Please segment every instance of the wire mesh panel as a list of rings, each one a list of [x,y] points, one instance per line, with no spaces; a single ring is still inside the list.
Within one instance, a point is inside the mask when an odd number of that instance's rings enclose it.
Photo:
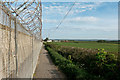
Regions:
[[[41,16],[41,12],[36,10],[38,9],[36,8],[40,8],[41,5],[38,5],[41,3],[37,1],[35,5],[34,2],[27,2],[23,4],[23,5],[28,4],[28,6],[31,6],[32,3],[34,5],[32,10],[35,12],[33,13],[37,16],[30,15],[32,14],[28,15],[32,17],[30,17],[26,18],[24,22],[24,18],[20,19],[22,14],[18,14],[18,12],[12,12],[12,8],[10,9],[8,9],[8,5],[9,7],[13,4],[10,4],[10,2],[0,2],[0,79],[3,78],[31,78],[35,69],[37,62],[38,56],[40,52],[41,46],[42,48],[41,35],[41,30],[42,26],[41,17],[38,15],[40,14]],[[21,7],[22,5],[21,5],[17,7],[17,9]],[[37,21],[36,19],[34,22],[34,19],[37,17]],[[35,9],[34,6],[37,5],[37,6]],[[29,8],[27,9],[26,7],[26,10],[29,10]],[[35,34],[38,33],[39,31],[39,34]],[[37,25],[34,24],[36,23]],[[23,25],[26,24],[28,25]],[[30,20],[31,19],[33,20]],[[25,22],[26,21],[28,22]]]

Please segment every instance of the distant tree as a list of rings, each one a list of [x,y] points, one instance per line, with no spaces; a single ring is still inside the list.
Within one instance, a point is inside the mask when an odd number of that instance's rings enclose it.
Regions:
[[[45,41],[49,40],[48,36],[44,41]]]
[[[106,40],[99,40],[96,42],[102,43],[106,42]]]

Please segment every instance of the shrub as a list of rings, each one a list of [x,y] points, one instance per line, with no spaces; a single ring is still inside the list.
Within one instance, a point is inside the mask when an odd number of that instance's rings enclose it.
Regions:
[[[99,68],[97,69],[99,74],[100,74],[108,78],[110,78],[111,76],[113,77],[114,76],[114,78],[117,71],[116,70],[117,69],[117,65],[116,65],[117,59],[114,54],[108,54],[107,52],[104,51],[104,49],[99,49],[99,52],[96,54],[96,65],[97,65],[97,68]],[[98,69],[99,69],[99,70]]]

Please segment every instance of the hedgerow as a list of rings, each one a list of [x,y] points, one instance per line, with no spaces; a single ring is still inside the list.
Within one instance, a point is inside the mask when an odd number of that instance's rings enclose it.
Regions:
[[[48,51],[50,55],[52,60],[55,64],[56,65],[58,66],[61,71],[62,69],[62,73],[63,71],[67,77],[72,80],[74,80],[78,79],[79,80],[79,79],[84,80],[97,80],[95,79],[103,80],[103,79],[96,76],[94,76],[90,74],[87,73],[84,69],[80,68],[78,68],[80,67],[76,65],[69,59],[67,59],[55,51],[49,47],[46,47],[46,48]]]
[[[118,59],[117,61],[117,56],[115,54],[106,52],[104,49],[100,49],[96,50],[91,49],[77,48],[73,47],[61,46],[50,43],[48,43],[45,45],[51,48],[57,52],[65,58],[66,58],[74,63],[74,64],[79,66],[79,68],[81,68],[92,74],[100,77],[104,77],[107,80],[120,80],[120,75],[119,68],[120,70],[120,65],[117,64],[120,64],[120,62]]]

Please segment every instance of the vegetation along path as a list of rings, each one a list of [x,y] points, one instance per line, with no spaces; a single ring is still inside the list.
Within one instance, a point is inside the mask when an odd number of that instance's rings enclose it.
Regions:
[[[65,76],[62,72],[61,73],[58,69],[53,63],[49,55],[45,49],[44,46],[43,48],[39,56],[39,57],[36,69],[34,74],[34,78],[65,78]]]

